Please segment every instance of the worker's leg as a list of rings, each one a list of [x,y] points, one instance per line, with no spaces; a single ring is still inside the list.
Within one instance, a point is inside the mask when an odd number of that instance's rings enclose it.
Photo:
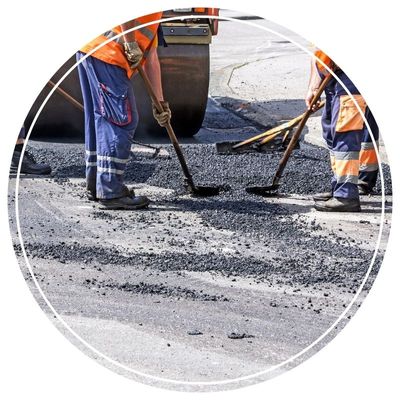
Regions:
[[[353,83],[342,70],[338,75],[344,86],[337,82],[335,86],[335,99],[332,113],[333,139],[333,149],[335,160],[337,182],[334,188],[334,197],[340,198],[355,199],[359,199],[358,189],[359,159],[364,128],[364,124],[363,115],[359,112],[359,108],[363,114],[366,112],[366,103]],[[352,98],[347,92],[351,93],[355,101]]]
[[[333,197],[327,201],[323,202],[316,202],[315,209],[322,211],[360,211],[360,206],[358,189],[359,159],[364,122],[362,116],[352,98],[347,93],[339,83],[335,84],[335,94],[332,99],[331,114],[331,150],[332,164],[334,167],[335,178],[332,182],[332,187]],[[350,80],[342,72],[340,78],[348,89],[363,112],[365,112],[366,105],[364,100]]]
[[[91,198],[95,198],[96,196],[97,159],[96,137],[94,113],[95,104],[97,97],[92,95],[92,92],[87,73],[88,65],[87,60],[85,60],[77,66],[78,70],[82,94],[83,98],[84,110],[85,140],[85,150],[86,172],[86,186]],[[85,55],[83,53],[77,52],[77,62]]]
[[[331,182],[332,191],[336,184],[336,180],[335,161],[333,154],[333,134],[334,130],[332,127],[332,107],[334,96],[334,92],[332,87],[328,87],[325,91],[326,100],[325,101],[325,105],[322,116],[321,121],[322,125],[323,137],[325,141],[330,154],[330,161],[333,174]]]
[[[333,140],[332,133],[332,123],[331,119],[332,115],[332,102],[334,94],[332,87],[328,87],[325,91],[326,98],[322,116],[321,121],[322,125],[323,137],[326,143],[328,149],[330,153],[330,158],[331,166],[333,173],[331,183],[331,187],[334,187],[336,183],[334,159],[332,149]],[[312,198],[316,201],[324,201],[329,200],[332,196],[332,188],[328,191],[324,192],[315,194]]]
[[[86,61],[86,71],[94,103],[94,123],[96,135],[97,163],[97,198],[102,199],[111,199],[123,196],[125,192],[123,185],[123,175],[127,164],[129,160],[131,143],[138,120],[135,100],[131,84],[124,69],[105,63],[90,56]]]
[[[366,125],[364,127],[361,144],[360,161],[360,168],[358,184],[360,194],[367,194],[372,192],[376,184],[379,168],[377,155],[372,138],[374,139],[377,149],[379,148],[379,129],[377,124],[371,111],[367,108],[365,115],[367,121],[372,133],[372,137]]]
[[[17,140],[16,145],[23,145],[25,140],[26,135],[26,131],[24,126],[22,126],[19,133]]]
[[[138,121],[138,115],[133,90],[131,83],[123,69],[110,64],[102,63],[95,59],[94,65],[96,70],[99,82],[100,104],[100,113],[96,115],[95,121],[97,136],[97,164],[98,168],[97,181],[97,197],[101,199],[108,199],[117,198],[123,196],[125,192],[123,185],[123,175],[130,157],[131,146],[133,137]]]
[[[353,110],[354,105],[352,99],[346,95],[336,96],[334,100],[333,113],[333,126],[332,155],[334,160],[336,180],[333,186],[333,196],[337,198],[359,199],[357,183],[358,183],[359,157],[361,147],[362,127],[355,125],[353,126],[349,123],[348,116],[343,113],[358,113],[357,109]]]

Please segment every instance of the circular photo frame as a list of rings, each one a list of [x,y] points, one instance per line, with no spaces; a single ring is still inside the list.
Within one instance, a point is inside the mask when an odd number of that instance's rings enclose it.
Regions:
[[[82,47],[51,77],[28,113],[13,153],[9,190],[10,227],[20,268],[39,305],[61,332],[82,351],[114,372],[151,385],[186,391],[215,391],[242,387],[269,379],[298,365],[331,341],[346,325],[365,299],[381,266],[389,234],[392,205],[391,176],[384,145],[375,118],[356,85],[328,55],[291,31],[264,19],[229,10],[209,8],[173,9],[136,18],[109,29]]]

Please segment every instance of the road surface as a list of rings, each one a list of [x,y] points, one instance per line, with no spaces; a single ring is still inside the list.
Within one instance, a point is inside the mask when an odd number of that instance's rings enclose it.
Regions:
[[[210,99],[204,126],[195,139],[186,141],[183,147],[196,182],[224,184],[222,195],[205,199],[193,199],[185,193],[179,168],[171,147],[163,140],[161,154],[154,158],[148,149],[134,145],[126,180],[140,194],[148,195],[153,201],[148,210],[139,212],[104,211],[84,197],[84,160],[82,143],[31,142],[30,146],[37,159],[49,162],[54,170],[52,177],[20,177],[17,202],[14,195],[16,176],[10,178],[10,224],[15,248],[23,273],[37,300],[49,317],[66,336],[86,353],[118,373],[155,385],[183,390],[214,390],[237,387],[268,378],[295,366],[327,343],[344,327],[367,294],[381,263],[390,227],[391,193],[389,169],[384,165],[386,192],[383,214],[381,191],[362,199],[363,212],[356,214],[317,213],[313,208],[311,194],[329,188],[330,171],[327,151],[319,146],[319,117],[315,116],[308,125],[306,140],[289,163],[279,198],[263,199],[244,192],[245,185],[269,184],[281,153],[223,156],[216,154],[213,142],[237,139],[253,135],[262,128],[290,119],[304,111],[303,97],[307,83],[309,56],[286,39],[269,32],[234,22],[221,22],[219,34],[212,45]],[[309,46],[304,40],[266,21],[254,20],[260,26],[276,29],[303,45]]]

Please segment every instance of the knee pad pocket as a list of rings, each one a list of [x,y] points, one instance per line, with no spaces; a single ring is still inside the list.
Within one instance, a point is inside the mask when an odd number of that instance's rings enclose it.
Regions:
[[[352,97],[348,95],[344,95],[340,96],[340,106],[338,118],[336,124],[336,132],[345,132],[363,129],[364,125],[363,114],[364,114],[367,106],[365,101],[362,96],[357,94],[353,95],[355,102],[354,102]],[[355,103],[357,103],[361,110],[362,114],[360,113]]]
[[[125,126],[131,123],[132,119],[132,111],[128,95],[128,88],[118,92],[109,88],[109,87],[102,83],[101,82],[99,86],[100,102],[100,112],[102,116],[110,122],[118,126]]]

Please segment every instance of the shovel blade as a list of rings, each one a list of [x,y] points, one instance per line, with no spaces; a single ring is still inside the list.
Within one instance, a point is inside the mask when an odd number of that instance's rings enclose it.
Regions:
[[[189,188],[189,190],[192,196],[197,197],[206,197],[215,196],[219,194],[221,190],[221,187],[215,186],[197,186]]]
[[[242,142],[220,142],[216,143],[216,147],[217,153],[223,155],[223,154],[228,155],[240,154],[251,153],[270,153],[276,151],[282,151],[286,148],[282,145],[281,140],[275,140],[264,144],[265,145],[261,145],[257,142],[234,148],[236,147],[234,146]]]
[[[248,146],[250,145],[243,146],[236,148],[233,147],[241,142],[238,141],[230,141],[226,142],[220,142],[216,143],[216,149],[218,154],[234,154],[250,152],[254,152],[255,151]]]
[[[264,197],[273,197],[278,195],[279,184],[273,184],[273,185],[267,186],[259,186],[247,187],[246,190],[247,193],[253,194]]]

